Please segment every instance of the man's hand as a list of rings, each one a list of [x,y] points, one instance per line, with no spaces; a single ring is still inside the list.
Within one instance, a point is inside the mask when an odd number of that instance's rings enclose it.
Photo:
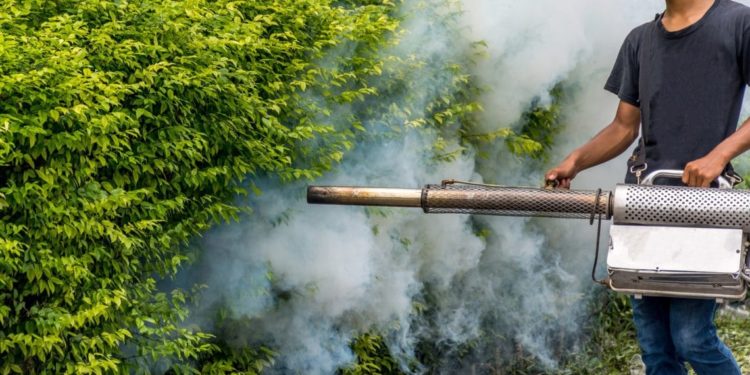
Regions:
[[[574,162],[568,158],[556,167],[549,170],[545,175],[546,181],[557,181],[557,187],[562,188],[569,189],[572,179],[577,175],[578,171],[576,167]]]
[[[708,187],[712,181],[716,179],[722,172],[726,166],[733,158],[750,149],[750,117],[743,122],[743,123],[733,134],[718,145],[707,155],[691,162],[686,165],[683,174],[682,181],[689,186],[695,186]]]
[[[690,162],[685,166],[682,178],[682,182],[689,186],[696,187],[709,187],[712,182],[722,173],[727,163],[724,159],[710,154],[702,158]]]

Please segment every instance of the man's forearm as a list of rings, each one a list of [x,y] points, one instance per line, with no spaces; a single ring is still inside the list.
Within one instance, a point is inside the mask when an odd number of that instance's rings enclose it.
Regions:
[[[569,188],[571,180],[581,171],[609,160],[623,152],[634,141],[637,136],[640,123],[640,108],[624,101],[620,101],[613,121],[588,142],[571,153],[557,166],[546,173],[545,179],[555,181],[563,188]]]
[[[750,119],[746,119],[743,123],[737,130],[737,131],[714,148],[708,155],[712,155],[725,165],[737,156],[750,149],[750,125]]]
[[[568,156],[575,164],[577,171],[581,171],[605,162],[619,155],[627,149],[633,142],[638,134],[637,129],[629,125],[619,123],[615,121],[605,128],[587,143],[575,150]]]

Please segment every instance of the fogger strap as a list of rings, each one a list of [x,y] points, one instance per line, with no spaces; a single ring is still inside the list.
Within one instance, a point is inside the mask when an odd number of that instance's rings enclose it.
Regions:
[[[725,171],[723,174],[726,179],[731,183],[732,187],[734,187],[743,182],[744,180],[738,173],[734,171],[733,167],[730,162],[726,167]]]
[[[630,172],[634,174],[636,178],[636,183],[639,184],[641,183],[641,176],[643,172],[649,167],[646,162],[646,158],[645,143],[643,135],[639,140],[639,144],[634,152],[628,160],[627,164]]]
[[[598,280],[596,277],[596,269],[598,264],[598,260],[600,248],[601,229],[602,215],[599,211],[595,245],[595,253],[593,265],[591,274],[592,280],[596,283],[606,286],[608,285],[606,280]],[[600,187],[597,191],[594,207],[598,207],[602,191]],[[590,225],[592,225],[595,217],[595,211],[593,211],[590,220]]]

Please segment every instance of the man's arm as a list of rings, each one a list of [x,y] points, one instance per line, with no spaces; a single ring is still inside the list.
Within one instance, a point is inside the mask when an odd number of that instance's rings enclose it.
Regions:
[[[640,108],[623,101],[620,101],[613,121],[595,136],[585,144],[572,152],[556,167],[546,172],[546,179],[557,181],[562,188],[569,188],[571,180],[581,171],[609,160],[624,152],[633,142],[638,135],[640,122]],[[750,147],[750,137],[747,145]],[[748,131],[750,135],[750,126]]]
[[[750,148],[750,119],[746,119],[737,131],[718,145],[707,155],[686,164],[681,181],[689,186],[702,187],[708,187],[723,171],[726,165],[734,158]]]

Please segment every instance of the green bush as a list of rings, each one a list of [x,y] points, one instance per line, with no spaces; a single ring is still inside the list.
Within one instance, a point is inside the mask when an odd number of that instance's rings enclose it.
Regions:
[[[4,2],[0,7],[0,206],[2,217],[0,225],[0,373],[101,373],[127,369],[145,371],[163,358],[178,370],[199,371],[190,364],[219,349],[205,332],[179,325],[186,315],[185,292],[159,293],[156,280],[174,274],[186,259],[184,249],[191,238],[202,233],[213,223],[236,217],[240,208],[231,205],[232,197],[253,187],[251,176],[271,174],[286,180],[315,177],[340,160],[356,131],[324,123],[326,106],[305,100],[306,91],[322,92],[325,101],[344,103],[359,100],[374,93],[366,84],[367,77],[381,73],[379,61],[343,55],[326,66],[314,64],[326,52],[346,44],[363,51],[376,50],[398,23],[389,15],[394,6],[390,1],[341,2],[309,0],[179,1],[30,0]],[[208,370],[258,372],[268,358],[260,353],[259,362],[235,369],[232,361],[206,365]],[[305,147],[313,139],[316,147]]]
[[[159,292],[157,281],[174,275],[187,259],[186,248],[214,223],[236,219],[242,208],[231,203],[236,195],[255,191],[254,178],[270,176],[286,181],[316,178],[340,161],[356,143],[379,137],[399,137],[406,128],[436,132],[433,160],[449,160],[473,145],[504,138],[514,154],[542,158],[558,129],[558,104],[528,111],[519,135],[507,128],[486,136],[472,132],[478,91],[469,71],[479,43],[447,57],[436,54],[400,54],[383,46],[395,48],[401,38],[408,38],[399,27],[402,3],[388,0],[200,0],[182,1],[30,0],[2,2],[0,11],[0,283],[0,373],[90,373],[167,371],[202,373],[258,373],[273,362],[274,352],[265,348],[233,347],[196,327],[183,325],[189,291]],[[343,373],[399,372],[378,333],[364,333],[351,344],[359,360]],[[459,13],[454,0],[432,0],[406,12],[430,12],[434,28],[455,30]],[[343,122],[331,113],[338,106],[346,106],[351,116]],[[430,78],[418,89],[412,86],[415,74]]]

